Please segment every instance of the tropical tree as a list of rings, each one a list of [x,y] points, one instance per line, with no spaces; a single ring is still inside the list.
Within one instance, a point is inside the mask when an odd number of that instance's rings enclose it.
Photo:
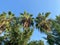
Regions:
[[[33,22],[34,17],[33,19],[32,14],[30,14],[25,11],[23,14],[22,12],[20,18],[20,22],[24,27],[25,28],[29,28],[27,27],[33,26],[34,23]]]
[[[13,17],[13,14],[9,15],[9,18],[8,18],[6,13],[4,11],[1,15],[0,13],[0,33],[1,33],[9,27],[9,24],[12,19],[11,17]]]
[[[51,45],[57,44],[55,45],[60,45],[60,20],[59,22],[60,18],[60,14],[58,17],[57,15],[55,20],[52,20],[52,26],[51,31],[52,29],[52,33],[50,33],[47,37],[48,43]]]
[[[2,29],[5,27],[6,27],[5,30],[3,31],[4,32],[4,35],[3,38],[2,37],[0,37],[1,40],[0,40],[0,43],[3,41],[4,42],[4,45],[27,45],[31,35],[32,35],[33,32],[33,29],[32,28],[31,29],[29,28],[30,24],[32,24],[33,21],[32,18],[29,18],[29,21],[32,21],[27,23],[29,23],[28,25],[29,25],[27,28],[27,29],[22,29],[22,27],[26,28],[26,27],[24,27],[24,25],[22,26],[20,22],[21,17],[15,17],[15,15],[9,11],[8,14],[4,13],[3,15],[5,16],[6,19],[2,20],[2,18],[1,18],[2,21],[5,23],[2,25],[2,23],[1,24],[2,26],[5,24],[5,26]],[[6,14],[6,17],[5,14]],[[23,18],[22,19],[23,20]],[[27,20],[28,21],[28,19]],[[26,26],[26,24],[25,25]],[[1,30],[2,31],[2,30]],[[22,31],[23,30],[23,31]],[[2,32],[1,33],[2,33]]]
[[[49,18],[48,20],[48,17],[50,13],[51,12],[46,12],[48,13],[43,14],[45,13],[40,14],[42,13],[37,14],[39,15],[37,16],[35,22],[36,20],[36,28],[37,28],[42,32],[48,32],[52,29],[50,29],[50,25],[51,23]]]
[[[29,45],[44,45],[44,42],[41,40],[37,41],[32,41],[27,44]]]

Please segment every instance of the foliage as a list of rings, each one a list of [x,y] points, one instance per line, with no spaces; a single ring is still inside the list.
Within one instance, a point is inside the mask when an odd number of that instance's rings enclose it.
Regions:
[[[36,20],[36,27],[42,32],[46,32],[46,33],[50,31],[51,29],[50,28],[51,22],[48,18],[48,17],[50,13],[51,12],[46,12],[48,13],[43,14],[45,13],[39,13],[38,16],[37,15],[35,22]]]
[[[8,13],[3,12],[2,14],[0,14],[0,34],[2,34],[4,32],[4,36],[0,36],[0,45],[1,45],[2,42],[4,42],[4,45],[44,45],[44,42],[41,39],[40,41],[30,41],[30,38],[33,33],[34,29],[35,26],[40,31],[44,33],[46,33],[47,37],[46,39],[47,39],[47,41],[50,45],[53,45],[56,44],[56,45],[60,45],[60,16],[56,16],[56,19],[54,20],[52,19],[52,20],[51,19],[48,19],[48,16],[49,16],[50,12],[47,12],[47,13],[39,13],[38,16],[35,18],[32,17],[34,15],[30,14],[25,11],[24,13],[20,13],[20,16],[19,17],[16,17],[10,10]],[[30,42],[29,41],[30,41]]]
[[[55,45],[60,45],[60,22],[59,18],[60,20],[60,15],[55,17],[57,18],[54,20],[52,20],[52,26],[51,31],[52,29],[52,33],[49,34],[51,35],[47,35],[47,39],[49,44],[52,45],[57,44]]]
[[[41,39],[40,41],[32,41],[27,44],[29,45],[44,45],[44,43]]]

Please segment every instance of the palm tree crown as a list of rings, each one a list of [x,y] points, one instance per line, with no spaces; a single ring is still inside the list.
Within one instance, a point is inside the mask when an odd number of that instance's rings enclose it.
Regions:
[[[41,32],[46,31],[48,31],[46,32],[50,31],[50,22],[48,18],[47,17],[49,16],[50,12],[46,12],[48,13],[43,14],[45,13],[40,14],[42,13],[40,13],[38,14],[38,18],[37,16],[35,22],[36,20],[36,26],[39,30],[40,28],[40,31],[43,31]]]
[[[32,25],[33,27],[33,19],[31,14],[24,12],[25,13],[21,13],[20,17],[21,15],[20,20],[21,20],[20,23],[23,24],[24,27],[27,28],[25,27],[30,27]]]

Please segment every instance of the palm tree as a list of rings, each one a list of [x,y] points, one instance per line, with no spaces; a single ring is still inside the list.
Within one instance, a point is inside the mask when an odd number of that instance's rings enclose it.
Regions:
[[[32,26],[33,26],[33,20],[32,15],[26,12],[22,13],[21,13],[20,17],[21,15],[20,19],[21,17],[20,21],[20,25],[21,23],[24,27],[25,28]]]
[[[6,20],[6,13],[3,12],[3,14],[0,14],[0,33],[2,33],[5,29],[5,21],[3,20]]]
[[[10,11],[8,12],[9,18],[7,18],[7,15],[4,11],[1,15],[0,13],[0,33],[1,33],[5,30],[7,30],[5,29],[9,27],[9,24],[13,17],[13,15]]]
[[[49,16],[50,12],[46,12],[48,13],[43,14],[45,13],[40,14],[42,13],[37,14],[39,15],[37,16],[35,22],[36,20],[36,26],[39,30],[40,29],[41,32],[45,31],[46,32],[50,31],[50,23],[51,23],[49,19],[47,17]]]
[[[47,35],[47,40],[50,45],[55,45],[53,44],[60,45],[60,15],[58,16],[56,16],[55,20],[52,20],[52,29],[51,27],[52,32],[51,35]]]
[[[27,44],[29,45],[44,45],[44,41],[40,40],[38,41],[32,41]]]

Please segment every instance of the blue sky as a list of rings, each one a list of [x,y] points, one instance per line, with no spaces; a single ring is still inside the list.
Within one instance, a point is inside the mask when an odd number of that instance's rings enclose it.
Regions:
[[[55,18],[55,16],[60,14],[60,0],[0,0],[0,13],[4,12],[2,11],[6,12],[11,11],[15,14],[17,15],[15,16],[19,16],[19,14],[24,12],[25,11],[29,12],[29,13],[33,14],[34,17],[36,17],[39,12],[51,12],[50,17],[51,18]],[[31,40],[37,40],[42,39],[43,36],[46,36],[40,33],[39,32],[39,31],[35,29],[35,30],[31,38]]]

